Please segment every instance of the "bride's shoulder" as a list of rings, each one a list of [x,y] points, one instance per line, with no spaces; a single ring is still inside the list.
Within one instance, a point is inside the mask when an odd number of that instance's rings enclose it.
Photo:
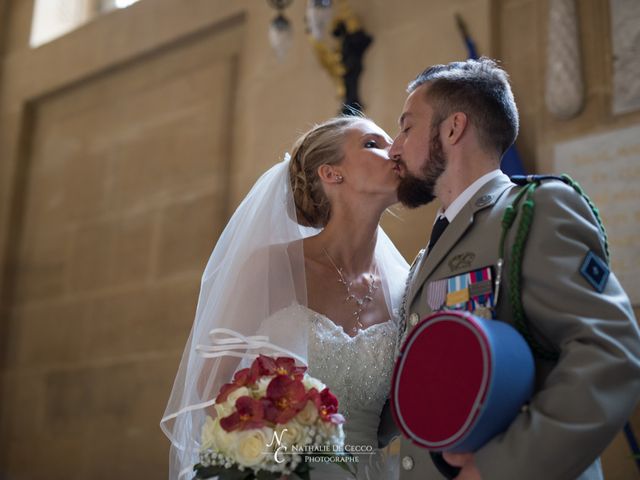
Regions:
[[[269,332],[273,335],[273,332],[279,332],[278,335],[290,335],[299,334],[308,328],[312,314],[308,308],[300,303],[295,302],[287,306],[282,308],[274,312],[262,322],[259,333],[263,334]]]
[[[311,315],[311,311],[305,306],[299,303],[295,302],[290,305],[286,307],[280,309],[272,314],[269,318],[273,321],[279,321],[291,319],[299,320],[301,318],[306,318]]]
[[[303,268],[303,253],[301,240],[291,242],[273,244],[264,246],[254,251],[246,257],[243,263],[243,268],[248,269],[254,272],[259,271],[269,272],[272,277],[273,272],[288,271],[292,273]]]
[[[303,240],[295,240],[295,241],[271,244],[263,247],[254,251],[250,258],[250,260],[262,258],[270,258],[270,259],[287,257],[292,258],[303,253]]]

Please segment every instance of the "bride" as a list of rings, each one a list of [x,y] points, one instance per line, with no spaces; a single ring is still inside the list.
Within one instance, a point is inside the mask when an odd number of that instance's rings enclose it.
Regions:
[[[170,479],[191,478],[193,464],[197,463],[201,428],[221,386],[229,381],[236,369],[260,353],[291,356],[308,366],[308,373],[325,383],[339,399],[339,410],[345,417],[345,445],[378,447],[377,434],[381,411],[388,395],[397,339],[397,316],[409,266],[379,226],[382,213],[395,202],[398,177],[395,165],[388,157],[392,139],[373,122],[363,117],[338,117],[316,126],[297,140],[290,156],[264,173],[240,205],[219,239],[204,272],[195,319],[161,425],[172,444]],[[392,478],[394,463],[378,452],[359,459],[358,479]],[[313,465],[312,479],[349,479],[336,464]]]

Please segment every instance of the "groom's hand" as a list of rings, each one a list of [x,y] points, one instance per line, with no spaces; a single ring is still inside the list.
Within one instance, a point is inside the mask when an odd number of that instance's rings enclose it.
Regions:
[[[455,478],[455,480],[482,480],[479,472],[475,465],[474,455],[471,453],[461,453],[463,454],[449,453],[444,452],[443,455],[444,460],[450,465],[461,468],[460,472]]]

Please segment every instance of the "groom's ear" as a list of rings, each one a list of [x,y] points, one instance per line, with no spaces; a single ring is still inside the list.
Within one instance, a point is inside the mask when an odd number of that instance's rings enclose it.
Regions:
[[[339,183],[338,178],[340,177],[340,173],[333,165],[324,164],[317,168],[319,169],[317,171],[318,176],[323,183]]]
[[[441,131],[441,138],[449,144],[454,145],[458,143],[469,126],[468,117],[464,112],[455,112],[448,117],[443,123],[444,131]]]

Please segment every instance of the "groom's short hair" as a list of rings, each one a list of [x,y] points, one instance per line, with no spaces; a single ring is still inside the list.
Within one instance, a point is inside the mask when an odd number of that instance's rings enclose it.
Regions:
[[[451,114],[457,112],[464,112],[475,127],[482,147],[491,152],[497,152],[501,157],[514,142],[518,134],[519,124],[518,112],[509,82],[508,75],[494,60],[483,57],[478,59],[431,66],[421,73],[409,84],[407,91],[411,93],[425,83],[429,84],[425,99],[435,110],[434,125],[438,124]]]

